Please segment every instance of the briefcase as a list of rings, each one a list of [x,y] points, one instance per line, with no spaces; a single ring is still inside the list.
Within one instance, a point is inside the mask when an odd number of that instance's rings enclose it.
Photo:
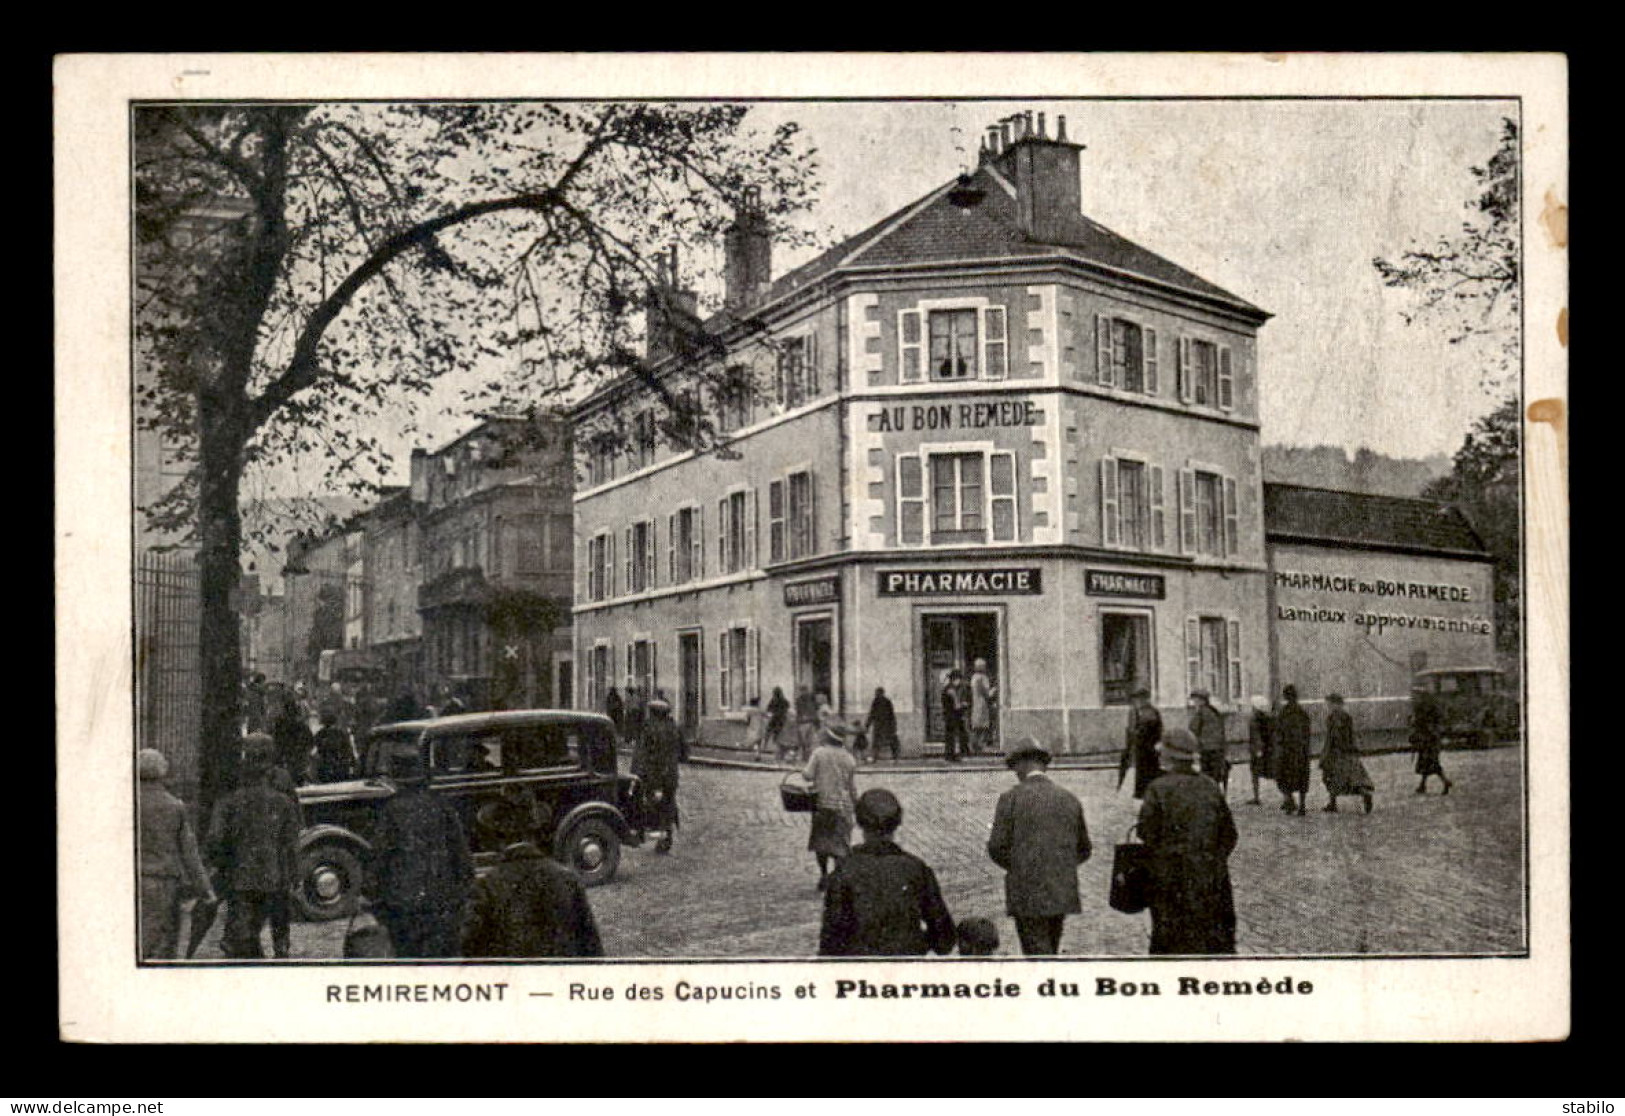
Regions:
[[[1109,900],[1109,906],[1118,911],[1131,914],[1143,912],[1149,905],[1151,875],[1149,847],[1139,841],[1130,839],[1137,830],[1132,826],[1123,842],[1116,845],[1114,850]]]
[[[803,784],[792,784],[790,780],[799,776],[799,772],[793,771],[787,774],[779,786],[779,791],[783,809],[788,812],[803,813],[811,813],[816,810],[817,794],[811,787]]]

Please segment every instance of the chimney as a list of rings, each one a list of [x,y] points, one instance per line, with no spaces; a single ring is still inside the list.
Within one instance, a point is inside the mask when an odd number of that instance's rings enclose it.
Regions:
[[[668,255],[657,267],[656,284],[648,291],[646,321],[646,360],[653,365],[678,353],[678,337],[692,329],[698,315],[698,301],[696,292],[679,288],[677,284],[678,268],[678,249],[676,244],[671,244]]]
[[[725,231],[725,260],[724,264],[725,306],[730,313],[743,317],[762,303],[771,280],[771,237],[757,187],[748,187],[736,210],[735,219]]]
[[[1065,116],[1056,117],[1057,135],[1054,140],[1044,136],[1041,122],[1034,128],[1031,114],[1021,114],[1015,117],[1020,135],[1006,146],[994,161],[996,166],[1015,185],[1018,227],[1027,238],[1043,243],[1054,243],[1066,240],[1081,213],[1080,154],[1085,145],[1069,143],[1065,138]]]

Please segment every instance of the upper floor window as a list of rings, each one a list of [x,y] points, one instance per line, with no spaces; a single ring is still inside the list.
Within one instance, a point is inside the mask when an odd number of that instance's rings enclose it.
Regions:
[[[723,432],[735,431],[750,426],[754,421],[754,385],[748,368],[741,367],[728,370],[724,375],[722,384],[717,389],[717,411],[719,426]]]
[[[1136,393],[1157,394],[1159,389],[1157,332],[1128,319],[1097,314],[1096,318],[1097,364],[1097,379],[1100,384]]]
[[[668,575],[670,584],[680,584],[700,578],[703,574],[703,528],[702,511],[697,505],[681,509],[668,517]]]
[[[614,537],[607,533],[601,533],[589,539],[587,560],[588,578],[588,599],[592,601],[603,601],[613,595],[614,547]]]
[[[589,441],[587,470],[589,484],[602,484],[614,479],[616,474],[616,456],[613,438],[607,435],[599,435]]]
[[[784,480],[771,481],[769,487],[770,560],[775,562],[809,556],[817,552],[816,517],[816,493],[810,471],[804,470],[789,474]]]
[[[1185,553],[1221,557],[1234,557],[1239,551],[1237,488],[1234,478],[1206,470],[1191,468],[1180,471],[1181,551]]]
[[[653,410],[645,409],[636,414],[633,421],[632,444],[630,450],[631,469],[642,469],[654,463],[656,446],[656,422]]]
[[[737,572],[755,565],[755,547],[756,533],[754,492],[736,491],[718,501],[718,545],[719,573]]]
[[[792,409],[818,396],[821,392],[817,337],[814,332],[781,340],[777,361],[777,384],[779,405],[785,409]]]
[[[626,591],[634,593],[646,591],[655,587],[655,529],[653,520],[645,520],[637,523],[626,529],[625,580]]]
[[[1183,402],[1229,410],[1234,407],[1234,384],[1232,352],[1230,348],[1197,338],[1180,338],[1179,396]]]
[[[1005,308],[1000,305],[922,310],[904,310],[899,313],[899,361],[901,382],[916,382],[927,378],[923,372],[929,368],[929,379],[948,382],[980,378],[1003,379],[1008,373],[1008,346]]]
[[[1102,543],[1107,546],[1139,550],[1162,550],[1166,545],[1162,467],[1136,459],[1108,456],[1101,460]]]
[[[901,545],[918,545],[928,541],[933,545],[1015,541],[1017,534],[1015,456],[1012,452],[970,453],[906,454],[897,456],[898,538]]]

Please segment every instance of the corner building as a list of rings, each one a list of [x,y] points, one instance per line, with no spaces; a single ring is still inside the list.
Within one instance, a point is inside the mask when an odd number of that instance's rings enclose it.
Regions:
[[[978,167],[775,281],[766,281],[766,227],[747,201],[727,238],[728,309],[700,326],[750,379],[698,401],[726,432],[727,453],[694,454],[658,430],[658,404],[630,379],[602,389],[575,411],[585,484],[575,497],[578,562],[575,635],[580,704],[599,708],[609,684],[665,690],[686,730],[713,743],[736,738],[747,700],[810,685],[849,717],[862,716],[877,685],[894,700],[904,753],[937,752],[944,737],[939,695],[947,670],[985,659],[1000,691],[999,742],[1030,735],[1067,754],[1120,749],[1131,692],[1144,685],[1165,714],[1177,714],[1197,687],[1232,711],[1268,687],[1267,588],[1255,339],[1267,313],[1086,218],[1081,211],[1080,146],[1025,114],[990,130]],[[650,363],[676,398],[684,399],[686,368],[654,337]],[[606,433],[615,425],[631,433],[616,447]]]

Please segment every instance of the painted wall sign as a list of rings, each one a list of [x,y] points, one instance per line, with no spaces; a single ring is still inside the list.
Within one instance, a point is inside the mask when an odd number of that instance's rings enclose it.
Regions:
[[[973,430],[994,427],[1027,427],[1039,425],[1044,421],[1044,411],[1032,401],[1027,399],[1007,399],[994,401],[946,402],[883,406],[868,416],[869,430],[879,433],[931,430]]]
[[[787,606],[797,606],[838,603],[839,597],[839,576],[835,575],[811,580],[788,583],[783,586],[784,601]]]
[[[880,596],[987,595],[1036,595],[1042,592],[1041,572],[1039,568],[984,568],[974,569],[881,570],[878,574],[878,592]]]
[[[1108,570],[1086,569],[1085,589],[1087,595],[1096,596],[1165,599],[1165,578],[1159,575],[1134,574]]]

